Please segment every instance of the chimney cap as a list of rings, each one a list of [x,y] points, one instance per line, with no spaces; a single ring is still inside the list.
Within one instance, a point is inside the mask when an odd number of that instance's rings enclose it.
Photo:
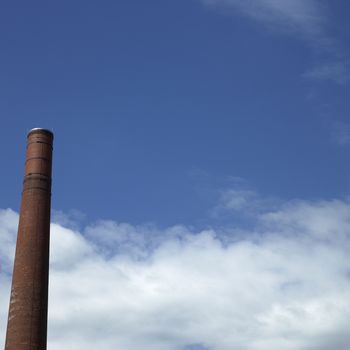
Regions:
[[[31,134],[36,133],[43,133],[51,135],[53,138],[53,132],[51,130],[44,128],[34,128],[30,130],[29,131],[27,135],[28,138]]]

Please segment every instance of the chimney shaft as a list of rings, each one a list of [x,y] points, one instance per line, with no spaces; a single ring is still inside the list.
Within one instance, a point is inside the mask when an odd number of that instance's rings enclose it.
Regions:
[[[29,131],[27,138],[27,147],[24,178],[14,266],[6,337],[5,350],[46,350],[47,342],[47,317],[48,295],[49,249],[50,227],[51,187],[52,152],[53,134],[50,130],[36,128]]]

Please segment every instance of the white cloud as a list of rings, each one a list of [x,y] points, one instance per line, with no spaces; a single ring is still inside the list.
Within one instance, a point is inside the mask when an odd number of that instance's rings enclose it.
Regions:
[[[328,63],[324,64],[318,63],[303,74],[303,77],[313,81],[332,81],[338,84],[344,85],[350,82],[350,71],[348,59],[348,54],[343,52],[339,43],[336,38],[331,36],[329,30],[331,19],[330,12],[325,1],[311,0],[200,0],[205,4],[212,7],[230,10],[236,13],[256,21],[275,33],[290,34],[303,39],[314,48],[324,53],[328,53],[329,58]],[[339,57],[346,57],[340,61]]]
[[[11,261],[13,257],[13,253],[12,249],[15,244],[16,238],[16,234],[18,222],[18,214],[10,209],[0,211],[0,268],[3,272],[3,270],[9,270],[11,265],[10,261]]]
[[[275,27],[285,32],[296,33],[311,41],[312,43],[325,48],[332,45],[332,41],[326,34],[324,28],[327,22],[326,12],[322,2],[314,0],[203,0],[201,1],[210,6],[217,6],[235,10],[239,13],[264,24],[270,27]]]
[[[85,214],[80,211],[76,209],[71,209],[68,213],[62,212],[63,211],[53,209],[52,212],[51,216],[52,218],[52,222],[59,222],[62,226],[76,230],[78,230],[80,227],[85,218]]]
[[[257,199],[257,195],[254,191],[248,190],[244,190],[230,189],[222,192],[220,200],[221,204],[219,205],[221,206],[225,209],[230,210],[234,210],[239,211],[245,208],[250,207],[251,207],[253,201],[255,202]]]
[[[342,200],[313,202],[297,201],[289,203],[272,212],[256,213],[257,227],[240,240],[226,232],[224,241],[216,229],[195,232],[182,226],[161,230],[148,226],[137,226],[101,221],[80,232],[65,228],[57,224],[52,225],[52,240],[50,281],[49,350],[97,349],[104,350],[118,349],[171,350],[189,349],[238,350],[346,350],[350,348],[349,304],[350,290],[348,251],[350,247],[350,203]],[[14,247],[14,231],[18,218],[14,211],[0,211],[0,224],[1,242],[11,242],[2,253],[4,268],[0,272],[1,284],[1,340],[4,334],[4,316],[7,312],[9,285],[8,274]]]
[[[247,188],[239,183],[230,187],[220,191],[218,200],[218,204],[213,208],[212,213],[213,217],[221,217],[222,215],[226,215],[230,216],[235,212],[241,215],[250,216],[254,215],[256,216],[259,212],[266,211],[267,208],[271,208],[277,204],[277,200],[272,198],[263,198],[260,194],[255,191]]]
[[[250,188],[246,182],[238,181],[229,182],[229,187],[217,191],[217,204],[210,210],[209,214],[211,218],[216,220],[219,225],[229,226],[234,224],[235,228],[235,235],[239,235],[246,234],[246,232],[242,231],[243,227],[252,227],[260,217],[261,214],[267,211],[272,211],[280,205],[280,200],[276,198],[272,197],[263,196],[254,190]],[[220,231],[221,236],[225,233]]]

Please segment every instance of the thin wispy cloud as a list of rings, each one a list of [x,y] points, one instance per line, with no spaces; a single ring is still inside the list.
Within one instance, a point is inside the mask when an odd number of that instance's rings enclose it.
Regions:
[[[285,33],[290,33],[300,35],[318,47],[327,48],[333,45],[333,40],[329,38],[326,32],[325,27],[328,21],[326,12],[322,2],[314,0],[202,0],[206,5],[230,9],[234,10],[238,13],[261,23],[270,28],[274,28]]]
[[[197,231],[184,226],[175,226],[162,230],[146,225],[137,226],[109,221],[100,221],[79,231],[67,228],[58,223],[52,225],[52,248],[50,278],[49,323],[49,348],[53,350],[63,349],[72,350],[80,349],[123,350],[138,349],[151,350],[320,350],[346,350],[350,348],[349,307],[350,288],[348,252],[350,248],[350,203],[344,200],[314,202],[296,201],[286,203],[277,209],[256,213],[256,225],[244,235],[236,235],[237,227],[228,228],[226,232],[214,228]],[[10,277],[18,215],[11,210],[0,210],[0,247],[3,247],[0,292],[0,333],[3,342],[9,297]],[[247,195],[243,207],[249,207],[249,198],[255,198]],[[233,203],[233,209],[241,209],[241,203]]]
[[[251,226],[254,223],[261,213],[268,211],[272,211],[280,205],[280,199],[272,196],[264,196],[253,188],[251,186],[246,180],[238,177],[227,177],[224,182],[221,182],[219,187],[214,190],[216,192],[215,203],[216,203],[209,211],[210,217],[214,219],[224,221],[229,225],[239,220],[241,224],[245,222]]]
[[[314,67],[302,75],[304,78],[319,81],[332,81],[338,84],[343,85],[347,84],[350,80],[350,66],[349,62],[341,62],[332,62]]]
[[[248,207],[252,208],[251,207],[252,203],[258,201],[257,195],[254,191],[248,190],[230,189],[222,192],[220,198],[220,202],[219,206],[227,210],[232,211],[232,210],[236,211],[240,211]]]
[[[237,182],[236,185],[220,190],[219,189],[218,203],[211,209],[210,213],[213,218],[218,218],[229,217],[235,214],[239,214],[240,218],[249,217],[250,220],[255,217],[260,213],[267,210],[267,208],[272,209],[278,202],[278,200],[273,198],[267,198],[262,196],[257,192],[251,189],[245,184],[243,186]]]
[[[340,122],[341,121],[337,121],[332,124],[331,131],[331,137],[332,141],[341,146],[349,145],[350,143],[350,123]]]
[[[308,42],[311,46],[321,52],[326,53],[329,57],[327,64],[318,64],[303,74],[303,77],[315,82],[324,81],[330,81],[342,85],[347,84],[350,80],[350,71],[349,62],[338,58],[340,52],[339,45],[336,39],[329,34],[328,28],[331,22],[327,7],[325,1],[309,0],[202,0],[206,5],[233,11],[236,14],[244,16],[262,24],[267,29],[271,30],[275,33],[293,35]],[[340,56],[344,56],[343,52]]]

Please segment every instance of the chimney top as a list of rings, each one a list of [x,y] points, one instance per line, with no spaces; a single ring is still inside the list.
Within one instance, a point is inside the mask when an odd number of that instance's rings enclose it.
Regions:
[[[53,138],[53,132],[51,130],[43,128],[35,128],[31,129],[28,133],[27,136],[28,138],[31,134],[36,133],[42,133],[51,135]]]

